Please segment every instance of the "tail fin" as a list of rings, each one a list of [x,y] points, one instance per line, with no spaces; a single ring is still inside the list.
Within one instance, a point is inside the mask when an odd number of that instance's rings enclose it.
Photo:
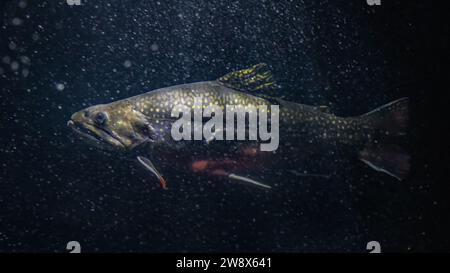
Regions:
[[[403,98],[389,103],[361,116],[370,127],[374,128],[377,136],[377,143],[371,143],[359,153],[359,159],[375,170],[386,173],[400,180],[405,179],[410,169],[410,157],[406,151],[396,144],[383,143],[383,141],[392,137],[398,137],[406,134],[407,126],[409,118],[408,107],[408,98]]]

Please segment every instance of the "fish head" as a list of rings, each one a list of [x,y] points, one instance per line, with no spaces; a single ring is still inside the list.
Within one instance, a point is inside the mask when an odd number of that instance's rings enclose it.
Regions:
[[[107,148],[128,151],[145,142],[151,141],[152,129],[144,115],[133,108],[132,104],[126,101],[113,102],[115,103],[95,105],[79,111],[73,114],[67,124],[71,128],[85,139]]]

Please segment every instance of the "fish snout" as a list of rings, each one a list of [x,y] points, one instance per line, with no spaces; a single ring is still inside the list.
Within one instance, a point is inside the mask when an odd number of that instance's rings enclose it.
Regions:
[[[68,126],[72,126],[76,124],[80,124],[86,121],[86,116],[85,111],[80,111],[73,114],[72,115],[70,119],[67,123]]]
[[[86,119],[85,115],[82,110],[71,115],[70,119],[67,121],[67,125],[68,127],[73,129],[81,127],[81,125],[85,123]]]

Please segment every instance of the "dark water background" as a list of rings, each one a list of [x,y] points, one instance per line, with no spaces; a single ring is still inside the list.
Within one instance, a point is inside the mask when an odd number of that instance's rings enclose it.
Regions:
[[[365,251],[367,241],[380,241],[383,251],[429,251],[450,250],[446,233],[448,226],[447,184],[432,174],[432,160],[440,157],[448,144],[438,153],[431,152],[430,147],[440,137],[431,128],[433,115],[429,110],[432,104],[439,108],[430,90],[436,90],[434,79],[445,61],[433,54],[448,50],[447,26],[432,28],[435,15],[432,5],[423,1],[382,1],[382,6],[368,6],[365,1],[271,1],[267,0],[227,1],[207,0],[121,1],[82,0],[82,6],[68,6],[64,0],[46,1],[15,0],[1,2],[0,77],[1,82],[0,105],[0,252],[34,251],[64,252],[67,241],[80,241],[83,251],[132,252],[219,251],[267,251],[286,252]],[[358,115],[405,95],[411,98],[411,125],[408,145],[413,157],[410,178],[402,182],[372,170],[360,162],[342,170],[331,180],[304,178],[279,170],[281,186],[269,192],[238,184],[226,183],[205,178],[204,184],[184,175],[167,191],[162,191],[152,177],[136,164],[106,155],[73,138],[65,124],[72,113],[87,106],[112,101],[170,85],[214,79],[232,70],[246,67],[261,62],[269,63],[281,87],[279,97],[311,105],[329,105],[337,115]]]

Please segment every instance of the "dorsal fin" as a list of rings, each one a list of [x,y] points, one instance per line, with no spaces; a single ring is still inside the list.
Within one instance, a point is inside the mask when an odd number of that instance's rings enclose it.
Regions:
[[[266,63],[260,63],[249,68],[241,70],[231,72],[219,78],[217,81],[222,84],[230,88],[241,91],[254,92],[258,92],[271,91],[280,87],[275,83],[272,74],[268,67]]]

